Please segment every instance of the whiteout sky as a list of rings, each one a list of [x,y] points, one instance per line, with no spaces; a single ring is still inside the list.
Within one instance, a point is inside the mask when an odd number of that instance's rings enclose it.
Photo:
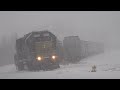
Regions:
[[[0,11],[0,38],[4,36],[10,35],[15,32],[17,33],[19,37],[22,37],[23,35],[32,31],[39,31],[41,26],[45,26],[49,27],[51,32],[53,32],[61,41],[66,36],[73,35],[77,35],[83,40],[88,40],[92,41],[103,42],[107,48],[120,48],[120,12],[114,11]]]

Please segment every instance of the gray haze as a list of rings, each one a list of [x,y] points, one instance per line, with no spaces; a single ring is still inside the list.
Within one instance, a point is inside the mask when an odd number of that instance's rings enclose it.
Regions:
[[[120,12],[111,11],[107,12],[109,11],[37,11],[39,12],[33,11],[1,11],[0,14],[0,38],[2,38],[4,36],[11,35],[11,34],[16,32],[17,33],[19,37],[21,37],[25,34],[31,31],[38,31],[41,26],[45,26],[49,27],[50,30],[61,40],[63,40],[63,37],[71,35],[79,35],[80,39],[84,40],[88,40],[100,42],[103,42],[107,48],[120,48],[120,39],[119,41],[120,35]]]

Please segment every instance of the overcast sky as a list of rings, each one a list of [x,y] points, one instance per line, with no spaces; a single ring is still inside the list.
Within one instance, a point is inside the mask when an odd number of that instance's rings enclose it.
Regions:
[[[95,41],[104,42],[106,46],[111,47],[120,47],[120,12],[112,11],[37,11],[39,12],[33,11],[0,11],[0,35],[1,37],[12,33],[17,32],[20,37],[25,34],[31,31],[35,31],[33,30],[39,31],[41,26],[48,26],[52,33],[53,32],[61,41],[63,38],[63,37],[71,35],[77,35],[83,40],[88,40]]]

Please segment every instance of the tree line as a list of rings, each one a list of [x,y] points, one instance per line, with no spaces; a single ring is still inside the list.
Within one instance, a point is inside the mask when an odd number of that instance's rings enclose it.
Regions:
[[[15,33],[9,36],[6,35],[1,38],[0,45],[0,66],[4,65],[13,64],[14,63],[14,59],[15,47],[15,43],[17,36],[17,34]]]

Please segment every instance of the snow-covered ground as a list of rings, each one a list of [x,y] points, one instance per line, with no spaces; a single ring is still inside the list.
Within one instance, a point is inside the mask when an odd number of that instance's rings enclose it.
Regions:
[[[62,64],[60,69],[58,69],[51,71],[47,71],[31,72],[26,72],[24,71],[20,72],[16,71],[15,66],[13,65],[9,65],[1,67],[0,68],[0,78],[3,79],[120,79],[120,51],[118,50],[115,51],[113,51],[107,52],[96,56],[90,57],[82,60],[77,64],[63,65]],[[97,72],[90,72],[92,68],[93,65],[96,65],[97,67]]]

